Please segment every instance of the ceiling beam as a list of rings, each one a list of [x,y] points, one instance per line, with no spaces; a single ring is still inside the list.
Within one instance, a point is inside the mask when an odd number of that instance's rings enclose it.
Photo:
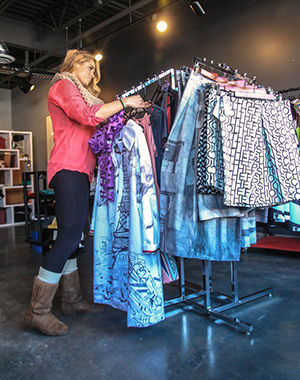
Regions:
[[[0,14],[2,14],[5,10],[8,7],[14,2],[17,0],[4,0],[0,5]]]
[[[120,10],[121,9],[126,9],[127,7],[127,6],[117,1],[110,1],[107,5],[108,7],[112,7],[111,8]],[[135,15],[139,17],[143,17],[144,16],[143,13],[137,11],[135,12],[131,12]]]
[[[72,44],[96,32],[113,23],[117,21],[127,15],[145,6],[154,1],[155,0],[142,0],[130,7],[120,12],[106,20],[93,27],[86,31],[86,32],[82,33],[69,41],[69,44]]]
[[[55,29],[54,30],[54,31],[59,32],[64,30],[68,27],[69,27],[78,22],[79,19],[83,19],[95,12],[108,3],[110,2],[108,1],[101,3],[97,3],[95,6],[84,11],[72,19]]]

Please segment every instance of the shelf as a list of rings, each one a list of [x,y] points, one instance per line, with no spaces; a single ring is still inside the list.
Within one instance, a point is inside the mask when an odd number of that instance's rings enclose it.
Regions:
[[[0,130],[0,187],[3,197],[0,201],[0,215],[2,212],[2,220],[0,217],[1,227],[20,225],[24,225],[22,209],[25,209],[23,194],[23,174],[24,172],[33,170],[32,164],[33,160],[32,133],[28,131]],[[30,176],[26,184],[32,193],[34,188],[34,187]],[[34,213],[34,202],[30,200],[30,205],[28,205]]]
[[[12,186],[8,185],[2,185],[1,183],[0,187],[4,187],[6,189],[23,189],[23,185]],[[32,185],[27,185],[27,187],[32,187]]]
[[[17,222],[13,223],[10,223],[0,224],[0,228],[8,227],[17,226],[25,225],[25,222]]]
[[[19,151],[16,149],[0,149],[0,170],[4,170],[11,169],[16,170],[20,169],[19,162]]]

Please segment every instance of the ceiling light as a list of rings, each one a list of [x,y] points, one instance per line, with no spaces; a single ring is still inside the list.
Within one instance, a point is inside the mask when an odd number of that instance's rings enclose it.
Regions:
[[[98,60],[98,62],[102,60],[103,59],[103,55],[101,53],[97,53],[94,57],[97,62]]]
[[[30,90],[30,92],[34,90],[35,86],[34,84],[30,83],[31,82],[27,79],[24,79],[20,85],[19,84],[20,91],[21,89],[24,93],[28,93]]]
[[[9,52],[9,51],[4,41],[2,40],[0,40],[0,64],[7,64],[11,63],[15,61],[15,58],[8,54]]]
[[[160,32],[162,33],[166,31],[168,26],[166,21],[164,20],[159,20],[156,25],[156,29]]]
[[[198,16],[204,15],[205,13],[205,11],[198,0],[190,0],[190,7],[194,14]]]

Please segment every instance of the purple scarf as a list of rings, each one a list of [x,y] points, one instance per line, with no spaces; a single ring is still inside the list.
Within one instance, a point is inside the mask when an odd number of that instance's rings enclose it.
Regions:
[[[124,116],[124,111],[122,111],[109,118],[107,122],[98,129],[96,131],[93,136],[89,140],[89,144],[90,148],[94,154],[98,154],[98,166],[100,170],[100,173],[102,190],[100,191],[102,198],[112,201],[114,200],[114,167],[111,155],[115,138],[119,135],[120,132],[124,125],[123,114]]]

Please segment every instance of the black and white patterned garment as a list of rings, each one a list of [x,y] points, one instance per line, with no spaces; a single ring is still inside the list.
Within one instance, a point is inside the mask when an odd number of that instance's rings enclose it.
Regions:
[[[197,192],[205,194],[215,194],[222,193],[224,189],[224,167],[222,149],[222,140],[220,128],[220,122],[213,114],[217,101],[216,90],[209,85],[205,86],[205,117],[200,132],[197,156]]]
[[[245,99],[231,96],[227,94],[222,96],[223,103],[220,112],[221,129],[223,145],[224,171],[224,203],[229,206],[250,207],[263,207],[280,204],[300,198],[300,160],[297,148],[297,141],[290,108],[288,101],[274,101]]]

